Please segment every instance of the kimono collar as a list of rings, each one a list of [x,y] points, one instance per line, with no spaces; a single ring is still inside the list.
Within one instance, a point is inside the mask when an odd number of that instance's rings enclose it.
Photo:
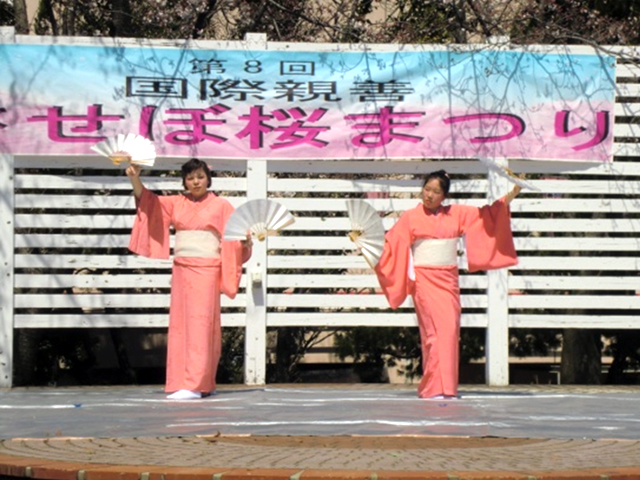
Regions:
[[[434,211],[431,210],[427,208],[422,203],[422,208],[425,214],[429,215],[433,215],[435,216],[440,214],[444,212],[448,207],[447,205],[442,205],[442,204]]]
[[[195,203],[199,203],[206,200],[211,194],[212,193],[208,191],[200,197],[196,199],[189,193],[184,193],[185,197]]]

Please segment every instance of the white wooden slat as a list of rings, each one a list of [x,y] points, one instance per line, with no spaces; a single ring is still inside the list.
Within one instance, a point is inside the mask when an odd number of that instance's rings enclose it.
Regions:
[[[509,328],[527,328],[560,329],[569,328],[592,329],[640,329],[640,321],[638,315],[603,315],[595,314],[573,315],[523,315],[518,314],[509,316]]]
[[[422,182],[420,178],[410,180],[404,179],[356,179],[352,180],[336,179],[320,179],[312,178],[305,181],[298,179],[284,179],[270,178],[268,184],[269,192],[293,193],[310,192],[317,193],[321,192],[340,193],[351,193],[382,192],[415,194],[421,190]],[[487,182],[483,179],[475,179],[473,180],[460,180],[451,184],[451,192],[478,193],[484,193],[487,189]]]
[[[110,234],[96,233],[83,235],[79,234],[58,234],[18,233],[15,237],[15,244],[16,248],[90,248],[95,249],[118,248],[127,248],[129,243],[130,238],[130,234]],[[173,245],[173,235],[171,238],[171,245]]]
[[[640,251],[640,238],[620,237],[514,237],[514,243],[518,252],[527,251],[586,251],[603,252]]]
[[[400,311],[391,311],[379,313],[343,313],[339,315],[323,313],[307,313],[303,312],[289,313],[268,313],[267,318],[267,327],[288,327],[295,326],[344,328],[361,326],[380,327],[417,327],[417,321],[415,313]],[[468,314],[463,312],[461,318],[461,327],[476,327],[480,328],[487,327],[488,322],[486,314]]]
[[[640,295],[577,295],[569,293],[565,295],[513,295],[509,296],[509,308],[516,309],[522,308],[535,309],[540,309],[551,308],[555,309],[608,310],[617,310],[640,309]]]
[[[568,198],[548,198],[537,196],[533,197],[526,191],[515,199],[510,206],[512,212],[619,212],[623,213],[640,212],[640,198],[582,198],[578,199]],[[278,202],[290,210],[296,212],[342,212],[346,213],[346,204],[345,199],[326,198],[273,198]],[[417,194],[413,198],[399,199],[400,198],[378,199],[360,198],[382,214],[389,212],[402,212],[418,205],[420,201]],[[488,203],[482,198],[474,199],[456,199],[449,202],[453,203],[480,207]],[[640,168],[637,173],[640,177]]]
[[[97,233],[93,234],[65,234],[17,233],[15,242],[16,248],[108,248],[128,248],[130,234],[122,234],[118,235]],[[341,237],[323,237],[321,242],[317,241],[318,237],[286,236],[271,236],[266,240],[269,249],[327,250],[343,249],[353,251],[354,245],[345,235]],[[170,245],[174,246],[174,236],[170,235]]]
[[[112,170],[114,175],[124,177],[124,165],[117,166],[101,155],[66,155],[62,157],[58,155],[17,155],[15,167],[19,169],[29,168],[48,169],[54,168],[75,169],[79,168],[108,170]],[[246,172],[246,160],[234,159],[217,159],[207,158],[206,162],[216,175],[223,175],[229,172]],[[154,166],[149,170],[158,171],[172,171],[179,175],[181,165],[188,161],[183,157],[175,157],[157,156]],[[142,169],[143,177],[148,169]]]
[[[48,209],[52,208],[69,209],[95,209],[103,211],[106,210],[129,210],[133,211],[135,207],[134,195],[75,195],[63,193],[61,194],[43,193],[37,194],[27,194],[17,193],[15,197],[17,209]]]
[[[15,279],[15,287],[19,289],[50,289],[73,288],[102,289],[113,289],[136,288],[140,289],[159,288],[165,289],[170,288],[171,273],[164,274],[117,274],[119,275],[83,274],[74,275],[66,274],[16,274]]]
[[[575,272],[580,271],[621,271],[632,272],[640,269],[640,258],[636,257],[610,257],[596,256],[574,257],[564,256],[548,257],[536,256],[528,257],[520,255],[518,259],[518,265],[509,268],[513,270],[556,271],[566,272],[571,271]]]
[[[53,208],[57,209],[82,210],[86,209],[103,211],[106,210],[128,210],[132,212],[135,210],[135,203],[133,195],[73,195],[64,193],[60,194],[45,193],[35,194],[29,194],[17,193],[15,197],[16,209],[49,209]],[[247,200],[245,197],[230,196],[225,198],[236,208]]]
[[[640,84],[636,83],[616,83],[616,97],[640,97]]]
[[[604,236],[592,237],[553,237],[527,236],[527,237],[514,237],[514,243],[518,251],[533,251],[537,250],[548,251],[636,251],[640,250],[640,238],[626,237],[608,237]],[[289,236],[269,237],[268,242],[268,248],[276,250],[300,250],[311,251],[334,250],[344,250],[346,254],[355,253],[354,244],[345,236],[335,237],[322,237],[320,242],[317,237],[304,236],[306,237]]]
[[[526,218],[518,217],[511,220],[513,232],[569,232],[632,233],[640,231],[640,218],[611,218],[589,219],[563,218]],[[329,231],[342,233],[350,230],[350,223],[347,217],[301,217],[286,230],[307,232],[316,231]],[[386,231],[394,225],[398,218],[387,217],[382,220]]]
[[[640,156],[640,143],[624,142],[618,141],[614,143],[613,149],[613,153],[614,157],[624,158],[625,157],[634,157],[634,159]]]
[[[631,123],[619,123],[617,122],[613,128],[613,132],[615,137],[630,137],[635,138],[640,137],[640,125]]]
[[[323,308],[332,313],[335,309],[350,308],[375,309],[388,309],[389,307],[387,300],[382,294],[345,294],[341,295],[329,294],[269,294],[267,298],[267,306],[274,308],[297,308],[301,307],[316,308]],[[463,294],[461,297],[461,305],[465,308],[486,308],[487,304],[486,299],[486,295],[467,295]],[[409,298],[402,304],[401,308],[413,308],[413,301]]]
[[[444,169],[452,175],[463,173],[482,173],[487,171],[480,162],[468,159],[454,160],[429,160],[417,161],[396,159],[380,160],[339,160],[335,161],[325,160],[298,160],[294,162],[287,160],[282,161],[270,160],[268,164],[268,171],[273,174],[284,173],[290,173],[313,177],[316,174],[340,174],[347,175],[352,174],[360,176],[365,175],[416,175],[420,177],[435,170]]]
[[[569,233],[573,232],[586,233],[601,233],[605,234],[624,233],[635,233],[640,231],[640,218],[612,218],[590,219],[560,218],[536,219],[534,218],[512,218],[511,224],[513,232],[562,232]]]
[[[421,181],[403,181],[404,185],[399,185],[398,181],[382,180],[378,181],[358,182],[358,185],[353,185],[354,182],[339,180],[312,180],[308,182],[286,179],[288,180],[279,180],[277,188],[270,188],[270,192],[275,196],[275,192],[287,193],[294,192],[324,192],[357,193],[376,192],[405,193],[417,196],[421,188]],[[636,180],[627,180],[593,179],[585,180],[551,179],[547,180],[531,180],[532,183],[540,192],[528,192],[538,194],[587,194],[591,195],[602,194],[616,195],[625,194],[640,194],[640,187]],[[464,186],[459,183],[457,191],[468,193],[482,193],[487,192],[486,185],[480,185],[481,181],[470,181]]]
[[[338,270],[359,269],[368,268],[368,264],[363,257],[354,255],[337,256],[319,255],[292,255],[284,256],[274,255],[269,257],[268,263],[269,269],[277,269],[298,270],[302,269],[315,270],[321,269],[324,270]]]
[[[24,309],[31,308],[43,309],[56,308],[82,308],[90,309],[113,308],[169,308],[169,293],[148,294],[144,293],[131,294],[83,293],[67,294],[42,294],[15,294],[15,307]],[[223,295],[221,303],[222,307],[243,307],[245,303],[244,294],[238,294],[233,300]]]
[[[514,231],[583,232],[633,232],[640,231],[640,219],[626,218],[578,219],[573,218],[553,219],[527,218],[512,218],[512,227]],[[52,229],[96,229],[111,230],[115,229],[130,230],[133,224],[134,215],[83,215],[45,214],[36,215],[16,214],[15,219],[16,228],[21,229],[35,228]],[[325,231],[348,232],[351,227],[349,219],[343,216],[337,217],[320,216],[316,217],[297,217],[295,222],[284,231]],[[392,227],[398,219],[385,217],[382,222],[386,230]]]
[[[269,284],[270,288],[331,288],[340,289],[344,288],[359,289],[374,289],[379,290],[379,285],[376,275],[368,268],[369,274],[319,275],[293,275],[271,274],[269,277]],[[486,275],[460,275],[460,285],[462,289],[485,289],[487,285]]]
[[[640,268],[640,258],[634,257],[628,257],[600,256],[595,254],[591,256],[576,257],[564,256],[530,256],[518,255],[518,265],[509,268],[512,270],[557,271],[601,270],[606,271],[632,271]],[[365,260],[359,256],[334,256],[316,255],[310,256],[298,255],[282,256],[274,255],[269,258],[269,268],[295,270],[303,269],[314,270],[324,269],[329,270],[342,270],[367,268]],[[459,268],[464,268],[463,260],[460,256],[458,264]]]
[[[556,194],[595,195],[599,194],[606,195],[640,195],[640,186],[636,180],[595,180],[552,179],[544,181],[537,181],[533,182],[540,190],[539,194]]]
[[[525,193],[515,199],[510,205],[511,214],[522,213],[531,213],[535,212],[544,213],[555,213],[559,212],[570,213],[609,213],[640,214],[640,198],[601,198],[597,199],[589,198],[566,198],[562,197],[554,198],[531,198]]]
[[[15,214],[15,220],[16,228],[20,229],[33,228],[60,229],[107,229],[112,230],[116,229],[131,230],[134,219],[134,214],[125,215],[119,214],[91,215],[71,215],[67,213],[51,214],[46,214],[42,213],[37,215],[29,214]]]
[[[14,315],[15,323],[14,328],[132,328],[166,328],[168,324],[168,314],[162,314],[138,313],[116,314],[59,314],[18,314]],[[244,313],[223,313],[221,315],[221,327],[242,327],[246,325]]]
[[[68,255],[50,254],[46,255],[24,254],[15,254],[15,268],[74,269],[89,268],[103,269],[109,271],[116,269],[147,269],[151,271],[155,270],[171,268],[171,260],[157,259],[150,259],[135,255],[121,255],[117,256],[111,255],[100,256],[92,255]]]
[[[323,161],[269,162],[270,169],[280,173],[299,173],[313,178],[313,173],[326,173],[361,174],[365,171],[367,176],[386,176],[388,182],[393,183],[398,176],[406,183],[417,186],[415,191],[419,191],[422,180],[426,174],[439,169],[444,169],[452,176],[452,193],[465,192],[465,188],[469,185],[463,176],[468,175],[486,176],[487,170],[482,163],[476,160],[434,161],[409,161],[403,160],[355,161],[344,160],[333,162]],[[633,174],[640,170],[640,163],[619,164],[615,162],[585,161],[570,160],[566,161],[522,160],[509,160],[509,167],[516,173],[563,175],[608,175],[612,173]],[[487,189],[483,178],[477,178],[473,186],[482,190]],[[284,180],[274,179],[269,182],[270,190],[277,191],[277,185]],[[306,179],[300,178],[297,182],[304,183]],[[352,191],[364,191],[360,187]],[[278,167],[272,169],[274,162]],[[296,191],[288,187],[287,191]],[[407,175],[416,177],[409,179]]]
[[[637,275],[627,276],[558,276],[546,275],[542,276],[520,275],[510,275],[508,282],[510,289],[534,290],[563,290],[567,291],[586,290],[598,291],[619,290],[640,291],[640,276]]]
[[[615,67],[616,73],[616,79],[617,81],[622,78],[629,78],[636,79],[640,78],[640,68],[636,64],[630,63],[626,63],[618,62]]]
[[[580,175],[582,177],[609,175],[616,173],[625,174],[625,168],[633,168],[632,165],[639,165],[631,161],[627,164],[620,164],[614,161],[607,162],[595,161],[558,160],[554,161],[528,160],[509,160],[509,168],[518,173],[533,174],[540,175],[540,178],[551,177],[549,178]]]
[[[106,255],[102,256],[82,255],[66,255],[52,254],[48,255],[18,254],[16,258],[16,268],[47,268],[64,269],[93,268],[109,270],[120,269],[135,269],[146,268],[151,270],[166,268],[170,268],[171,262],[167,260],[148,259],[134,255],[126,256]],[[528,269],[543,270],[548,269],[593,270],[597,269],[610,270],[631,270],[637,267],[638,259],[631,257],[609,257],[595,256],[573,257],[544,257],[540,256],[528,257],[519,254],[519,264],[513,269]],[[274,255],[269,258],[269,268],[284,269],[358,269],[367,268],[367,264],[361,256],[351,255],[337,256],[315,255],[294,255],[282,256]]]
[[[106,191],[121,190],[131,191],[131,184],[127,177],[89,176],[80,177],[65,175],[17,174],[16,179],[16,189],[39,189],[74,190],[74,194],[78,190],[102,190]],[[178,193],[183,190],[181,177],[144,177],[140,177],[147,189],[174,192]],[[246,179],[231,177],[215,177],[212,181],[212,191],[237,191],[246,192]]]
[[[623,116],[637,116],[640,112],[640,103],[632,103],[623,102],[614,104],[614,115],[618,117]]]
[[[170,288],[171,276],[169,272],[163,275],[147,274],[129,274],[107,275],[82,274],[78,275],[60,274],[17,274],[15,278],[15,287],[21,289],[68,289],[72,288],[103,289],[125,289],[137,288],[141,289]],[[269,287],[275,289],[305,288],[360,289],[374,289],[379,290],[379,283],[372,271],[367,275],[340,274],[336,275],[269,275]],[[460,275],[460,285],[462,289],[486,289],[486,275]],[[244,285],[247,277],[243,275],[239,285]]]
[[[60,229],[115,229],[130,230],[133,225],[134,215],[119,215],[115,214],[97,215],[71,215],[59,213],[61,214],[42,214],[36,215],[16,214],[15,218],[16,228],[20,229],[35,228]],[[349,231],[350,223],[347,217],[330,218],[326,217],[298,217],[293,225],[286,230],[315,230],[324,231],[331,229]],[[393,220],[387,223],[392,224]]]

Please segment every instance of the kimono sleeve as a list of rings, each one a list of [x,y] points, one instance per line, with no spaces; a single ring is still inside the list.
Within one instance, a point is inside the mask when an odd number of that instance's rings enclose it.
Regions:
[[[479,212],[479,218],[466,230],[466,244],[468,264],[468,270],[472,272],[483,270],[498,269],[518,264],[517,255],[514,245],[510,221],[510,211],[504,197],[489,206],[482,207]]]
[[[409,277],[408,272],[411,255],[411,236],[407,214],[405,212],[396,223],[386,234],[383,252],[379,261],[374,269],[383,292],[391,308],[397,309],[414,290],[414,283]]]
[[[171,197],[160,197],[144,188],[140,197],[136,202],[137,209],[128,249],[134,253],[149,258],[168,259],[170,254],[170,244],[169,229],[171,214]]]
[[[247,261],[250,256],[250,250],[242,245],[241,241],[226,241],[222,238],[221,243],[221,284],[220,286],[221,292],[231,299],[235,298],[238,291],[243,269],[242,264]],[[227,221],[234,210],[231,204],[226,201],[223,205],[223,222],[225,226]],[[224,232],[224,227],[221,231]]]

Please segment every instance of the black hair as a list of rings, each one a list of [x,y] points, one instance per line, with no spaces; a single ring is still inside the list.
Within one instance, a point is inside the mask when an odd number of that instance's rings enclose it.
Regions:
[[[443,192],[446,197],[449,193],[451,180],[448,174],[445,170],[439,170],[428,174],[425,178],[422,188],[424,188],[429,181],[433,179],[437,179]]]
[[[207,189],[211,186],[212,182],[211,178],[212,178],[211,172],[207,164],[203,161],[196,158],[192,158],[183,164],[181,168],[183,185],[186,190],[186,177],[190,174],[200,169],[203,170],[207,178]]]

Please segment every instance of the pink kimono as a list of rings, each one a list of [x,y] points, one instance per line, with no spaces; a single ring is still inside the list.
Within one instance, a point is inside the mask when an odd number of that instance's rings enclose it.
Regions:
[[[237,293],[242,272],[242,264],[250,257],[250,249],[244,249],[240,241],[221,241],[219,258],[174,257],[172,271],[165,392],[184,390],[205,393],[214,392],[216,385],[216,374],[221,352],[220,297],[221,292],[233,299]],[[234,208],[227,200],[209,192],[202,198],[195,201],[188,195],[157,196],[145,188],[137,204],[137,212],[128,249],[135,253],[150,258],[168,259],[170,255],[170,225],[178,232],[182,230],[210,231],[221,240],[225,225]]]
[[[480,208],[462,205],[442,206],[435,215],[421,204],[403,213],[396,224],[386,233],[384,250],[375,270],[382,289],[392,308],[398,308],[405,300],[408,295],[412,296],[418,320],[421,340],[423,375],[418,388],[418,397],[425,398],[442,395],[457,396],[460,324],[461,307],[457,265],[412,266],[411,247],[419,239],[455,239],[465,234],[469,272],[494,269],[515,265],[517,261],[510,225],[510,211],[504,197],[491,205]],[[410,273],[412,269],[415,273],[415,280]]]

